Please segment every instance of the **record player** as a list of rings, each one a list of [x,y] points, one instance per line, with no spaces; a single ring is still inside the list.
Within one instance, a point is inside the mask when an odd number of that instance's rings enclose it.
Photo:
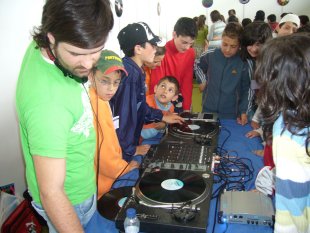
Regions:
[[[212,184],[213,180],[212,173],[206,172],[198,172],[179,170],[163,170],[146,168],[137,185],[133,187],[133,192],[128,191],[128,194],[132,193],[118,213],[115,218],[116,226],[119,230],[123,231],[123,223],[126,216],[126,210],[129,208],[135,208],[140,221],[140,231],[149,233],[156,232],[174,232],[195,233],[206,232],[206,227],[208,219],[209,207],[212,191]]]
[[[216,113],[196,113],[184,112],[179,115],[185,120],[183,124],[173,124],[169,125],[168,130],[168,136],[163,140],[181,140],[185,142],[190,142],[194,141],[199,144],[209,146],[217,146],[217,140],[220,128],[218,117]]]

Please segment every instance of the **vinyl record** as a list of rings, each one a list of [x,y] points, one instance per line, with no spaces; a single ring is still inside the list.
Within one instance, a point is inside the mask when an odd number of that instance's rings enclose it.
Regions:
[[[121,17],[121,16],[123,12],[123,4],[122,0],[115,0],[115,11],[117,16],[120,17]]]
[[[115,189],[105,194],[98,200],[97,205],[98,212],[104,217],[110,220],[115,220],[115,218],[117,214],[120,210],[122,206],[125,202],[128,197],[131,196],[132,192],[132,187],[130,186],[125,186],[127,187],[123,187]]]
[[[201,176],[189,171],[173,170],[161,170],[161,171],[150,173],[143,177],[139,183],[139,188],[142,194],[149,199],[159,203],[168,204],[174,203],[175,204],[187,202],[192,201],[198,198],[205,192],[206,188],[206,184]]]
[[[176,133],[180,133],[182,136],[182,133],[189,134],[196,134],[207,135],[215,131],[216,127],[214,123],[210,122],[201,121],[197,120],[184,120],[186,121],[182,124],[172,124],[170,128],[169,129],[174,132]]]

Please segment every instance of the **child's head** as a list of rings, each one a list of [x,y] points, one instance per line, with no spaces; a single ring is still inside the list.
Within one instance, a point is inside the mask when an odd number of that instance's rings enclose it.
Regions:
[[[269,25],[270,24],[260,21],[255,21],[255,22],[248,24],[244,29],[243,36],[241,44],[241,55],[243,59],[253,59],[257,57],[261,46],[262,45],[268,40],[272,38],[272,30]]]
[[[224,56],[228,58],[234,56],[239,50],[242,37],[243,30],[242,26],[238,23],[228,23],[225,28],[222,35],[222,39],[221,50]]]
[[[158,83],[154,88],[155,97],[161,104],[165,105],[172,101],[173,101],[177,100],[180,88],[178,80],[175,77],[171,76],[166,76],[161,79],[160,79]]]
[[[194,41],[197,36],[198,30],[196,22],[192,19],[187,17],[182,17],[180,18],[179,18],[174,27],[173,36],[174,42],[177,49],[180,53],[183,53],[193,46]]]
[[[104,50],[101,54],[100,58],[97,64],[93,69],[89,77],[91,82],[91,86],[96,90],[98,96],[105,101],[109,101],[113,97],[121,83],[122,72],[126,75],[128,74],[123,65],[122,60],[117,54],[112,51],[108,50]]]
[[[287,14],[280,20],[279,25],[277,31],[278,32],[278,36],[281,36],[288,35],[292,34],[296,32],[300,25],[300,20],[298,16],[294,14]]]
[[[255,78],[260,85],[259,103],[262,107],[262,113],[266,116],[268,116],[267,123],[273,123],[280,113],[283,113],[284,122],[289,123],[294,122],[297,124],[304,124],[306,123],[309,128],[310,110],[310,104],[309,100],[310,92],[310,33],[295,33],[291,35],[275,38],[269,41],[263,46],[259,58],[258,56]]]
[[[145,62],[144,65],[151,69],[155,69],[156,67],[161,65],[161,61],[162,61],[165,55],[166,50],[165,46],[156,46],[156,51],[155,56],[153,62]]]
[[[126,56],[130,57],[139,56],[142,62],[148,61],[146,62],[152,62],[154,58],[155,52],[155,47],[160,40],[160,38],[153,33],[147,24],[143,22],[138,22],[140,23],[135,23],[129,24],[120,31],[117,37],[119,41],[120,47]]]

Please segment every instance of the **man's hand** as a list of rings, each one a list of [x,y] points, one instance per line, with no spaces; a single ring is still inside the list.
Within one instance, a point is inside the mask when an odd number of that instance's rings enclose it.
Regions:
[[[164,115],[162,119],[165,122],[169,124],[177,123],[182,124],[184,121],[184,119],[176,114],[169,113],[171,114]]]
[[[206,82],[204,83],[199,84],[199,88],[200,92],[203,92],[206,87]]]
[[[143,155],[147,154],[148,150],[150,149],[150,145],[146,145],[148,144],[144,145],[140,145],[136,147],[136,151],[135,155]]]

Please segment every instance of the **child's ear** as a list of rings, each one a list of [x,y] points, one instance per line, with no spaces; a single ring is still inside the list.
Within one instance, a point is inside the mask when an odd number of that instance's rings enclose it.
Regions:
[[[154,88],[154,93],[156,93],[157,85],[155,85]]]
[[[172,99],[171,101],[176,101],[178,98],[178,94],[176,94]]]

